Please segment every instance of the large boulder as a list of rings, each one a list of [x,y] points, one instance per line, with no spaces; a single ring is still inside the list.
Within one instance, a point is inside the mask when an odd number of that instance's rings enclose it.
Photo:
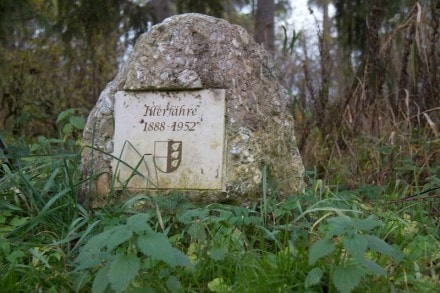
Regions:
[[[221,19],[199,14],[184,14],[168,18],[139,37],[131,55],[115,79],[106,86],[89,116],[84,132],[85,149],[82,158],[82,172],[86,177],[95,176],[82,190],[83,195],[94,202],[96,195],[106,196],[111,188],[166,195],[172,190],[178,190],[195,202],[248,202],[261,197],[263,176],[269,176],[273,183],[272,188],[281,196],[299,192],[304,188],[303,178],[304,169],[294,136],[294,123],[284,90],[278,81],[277,72],[270,54],[260,45],[255,43],[245,29]],[[183,116],[176,111],[183,107]]]

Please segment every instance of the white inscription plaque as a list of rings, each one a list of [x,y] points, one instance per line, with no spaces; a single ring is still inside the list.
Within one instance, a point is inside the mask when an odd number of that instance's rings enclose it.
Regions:
[[[195,189],[199,190],[208,189],[224,189],[223,170],[223,162],[225,119],[225,89],[207,89],[194,91],[182,91],[138,92],[120,91],[116,93],[114,110],[115,128],[113,140],[114,146],[112,165],[116,187],[120,188],[125,186],[129,189],[143,189],[147,188],[162,189]]]

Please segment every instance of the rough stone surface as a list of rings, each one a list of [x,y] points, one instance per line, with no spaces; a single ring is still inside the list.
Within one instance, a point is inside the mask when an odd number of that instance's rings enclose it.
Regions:
[[[108,153],[113,153],[113,117],[116,91],[172,91],[198,89],[226,89],[226,119],[224,159],[226,190],[199,191],[195,190],[182,191],[192,200],[203,202],[232,202],[241,203],[259,198],[262,193],[263,166],[267,166],[271,178],[276,184],[278,194],[282,196],[301,191],[303,187],[304,168],[298,151],[294,134],[294,122],[289,110],[284,90],[277,81],[277,73],[270,55],[262,46],[255,43],[243,27],[231,24],[224,20],[198,14],[184,14],[168,18],[163,23],[153,26],[150,31],[140,36],[131,55],[115,79],[107,85],[89,116],[84,133],[84,142],[88,146],[83,153],[81,170],[86,177],[93,175],[99,178],[84,186],[82,192],[85,197],[94,200],[93,194],[105,195],[109,191],[112,175],[111,162],[112,158]],[[165,195],[167,191],[157,191],[157,195]]]

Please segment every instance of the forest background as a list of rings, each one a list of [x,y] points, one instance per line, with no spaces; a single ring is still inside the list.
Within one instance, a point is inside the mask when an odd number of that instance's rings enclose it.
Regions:
[[[436,1],[361,1],[332,1],[328,0],[310,1],[310,13],[317,10],[316,27],[318,42],[311,42],[307,36],[286,26],[292,8],[288,1],[167,1],[86,1],[2,0],[0,6],[0,106],[0,126],[8,135],[34,137],[41,135],[48,137],[59,131],[55,122],[58,114],[65,109],[78,109],[85,117],[107,83],[112,80],[138,35],[170,15],[185,12],[200,12],[223,18],[243,26],[273,53],[280,71],[281,82],[288,92],[296,122],[296,130],[300,149],[307,169],[318,168],[318,173],[334,183],[355,184],[360,182],[383,184],[388,176],[395,176],[395,168],[403,169],[409,165],[430,167],[440,155],[433,150],[439,147],[438,139],[440,83],[440,61],[439,38],[440,4]],[[329,5],[334,5],[335,16],[329,14]],[[430,174],[420,174],[422,180]]]
[[[315,18],[314,37],[289,25],[296,1],[278,0],[92,0],[0,0],[0,285],[7,291],[95,291],[151,288],[160,292],[171,291],[216,292],[260,290],[331,291],[349,292],[357,286],[363,291],[434,292],[439,283],[440,269],[439,189],[440,183],[440,0],[309,0],[309,13]],[[273,55],[294,116],[297,141],[307,172],[305,193],[278,203],[275,183],[263,166],[262,200],[247,208],[222,205],[195,207],[177,196],[160,199],[142,195],[119,205],[109,204],[91,212],[77,202],[78,188],[83,182],[78,170],[84,121],[107,83],[113,79],[139,35],[169,16],[186,12],[198,12],[220,17],[244,27]]]
[[[381,0],[367,1],[360,0],[340,1],[321,0],[310,1],[310,13],[316,15],[316,38],[286,26],[295,2],[283,1],[247,1],[243,0],[213,1],[182,0],[150,1],[126,1],[2,0],[0,6],[0,127],[7,137],[20,137],[34,138],[42,135],[48,137],[59,132],[56,117],[63,110],[76,109],[85,117],[88,113],[107,83],[112,80],[138,36],[156,23],[173,14],[188,12],[200,12],[223,18],[243,26],[272,52],[280,71],[281,82],[288,92],[296,122],[296,133],[306,169],[317,168],[319,174],[335,184],[384,183],[387,176],[407,167],[426,166],[425,170],[439,160],[438,143],[440,72],[439,28],[440,4],[436,1]],[[420,180],[429,177],[428,173],[420,174]],[[334,16],[329,13],[330,4],[335,10]]]

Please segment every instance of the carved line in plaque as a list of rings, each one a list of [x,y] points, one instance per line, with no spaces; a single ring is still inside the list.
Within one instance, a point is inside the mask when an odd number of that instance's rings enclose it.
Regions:
[[[125,140],[119,157],[114,157],[117,161],[116,170],[118,169],[120,164],[124,165],[130,169],[132,174],[126,181],[120,183],[128,184],[133,175],[141,176],[143,178],[147,180],[147,186],[151,184],[155,187],[158,187],[158,182],[157,173],[156,171],[155,177],[156,184],[152,180],[152,176],[146,176],[138,170],[143,164],[148,174],[152,173],[146,158],[153,156],[153,162],[154,160],[154,155],[150,153],[146,153],[142,155],[134,145],[129,141]],[[129,151],[125,150],[129,147],[131,147],[139,157],[139,160],[134,167],[121,159],[123,153]],[[158,167],[153,169],[158,170]]]
[[[140,158],[135,167],[123,161],[119,158],[117,158],[118,162],[117,166],[121,163],[131,169],[133,175],[137,175],[147,180],[147,186],[151,184],[156,188],[160,186],[158,186],[157,170],[163,173],[171,173],[175,171],[179,168],[182,158],[182,150],[183,142],[181,141],[170,140],[166,141],[154,141],[154,154],[149,153],[141,154],[133,144],[128,141],[125,141],[123,146],[121,155],[124,153],[127,145],[133,149]],[[150,170],[148,157],[151,157],[154,165],[155,177]],[[150,176],[146,176],[138,170],[141,165],[143,165]],[[156,178],[156,183],[153,182],[151,175]]]

